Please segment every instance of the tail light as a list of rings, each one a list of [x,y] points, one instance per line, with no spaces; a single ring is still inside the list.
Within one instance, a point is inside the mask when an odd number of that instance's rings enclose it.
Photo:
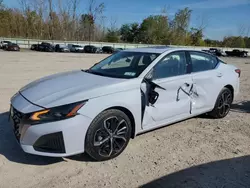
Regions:
[[[241,75],[241,70],[239,69],[235,69],[235,71],[238,75],[239,78]]]

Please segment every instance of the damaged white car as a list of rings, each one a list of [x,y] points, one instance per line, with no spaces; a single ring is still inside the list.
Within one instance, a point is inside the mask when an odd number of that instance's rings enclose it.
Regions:
[[[61,157],[87,152],[94,160],[107,160],[118,156],[126,147],[130,139],[141,133],[205,113],[215,118],[224,118],[228,113],[234,98],[239,93],[239,79],[241,71],[234,66],[227,64],[213,55],[200,51],[186,49],[163,47],[151,47],[126,50],[118,52],[108,57],[87,70],[81,70],[57,74],[30,83],[11,98],[10,119],[13,123],[13,127],[16,138],[25,152],[44,156]]]

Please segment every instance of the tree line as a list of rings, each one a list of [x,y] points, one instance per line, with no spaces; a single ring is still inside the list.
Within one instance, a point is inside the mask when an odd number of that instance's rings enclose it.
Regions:
[[[250,48],[250,37],[248,37],[248,32],[243,33],[239,36],[232,36],[226,37],[221,41],[208,39],[204,39],[204,31],[206,28],[203,23],[197,27],[190,27],[190,21],[192,14],[192,10],[186,8],[178,10],[171,19],[164,7],[159,15],[150,15],[140,23],[136,22],[135,23],[123,24],[119,29],[116,25],[116,21],[112,20],[108,27],[105,23],[105,18],[104,13],[106,8],[104,3],[97,3],[96,0],[90,0],[86,1],[87,8],[81,10],[81,0],[18,0],[19,4],[19,8],[9,8],[3,4],[3,0],[0,0],[0,37],[13,37],[42,39],[57,40],[92,41],[120,42],[131,43],[156,44],[169,45],[182,45],[205,46],[232,47]]]

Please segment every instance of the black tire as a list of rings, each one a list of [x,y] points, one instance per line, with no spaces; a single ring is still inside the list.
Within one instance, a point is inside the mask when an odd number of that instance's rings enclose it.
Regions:
[[[131,137],[131,122],[127,115],[123,112],[119,110],[114,109],[110,109],[102,112],[94,119],[89,128],[86,135],[85,144],[85,151],[94,159],[98,161],[103,161],[111,159],[116,157],[121,154],[128,144]]]
[[[223,118],[227,116],[231,108],[231,107],[233,100],[233,94],[231,90],[227,88],[223,88],[218,97],[214,108],[209,114],[212,117],[216,119],[218,119]]]

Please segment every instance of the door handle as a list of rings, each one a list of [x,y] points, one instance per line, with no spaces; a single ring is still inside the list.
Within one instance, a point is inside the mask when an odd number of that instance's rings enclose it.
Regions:
[[[217,76],[218,77],[222,77],[224,75],[222,73],[218,73]]]

